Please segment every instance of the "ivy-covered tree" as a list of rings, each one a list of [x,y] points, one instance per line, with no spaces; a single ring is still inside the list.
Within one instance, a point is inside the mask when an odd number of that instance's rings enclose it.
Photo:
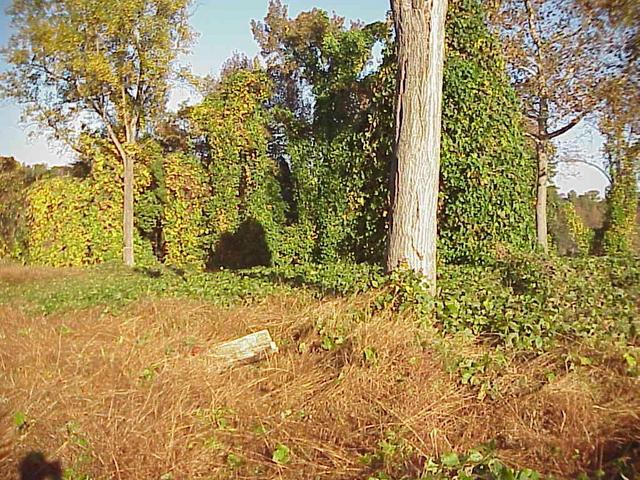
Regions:
[[[30,188],[27,199],[27,223],[29,232],[27,238],[27,259],[33,263],[54,266],[76,266],[88,263],[89,253],[94,240],[90,220],[96,212],[91,207],[91,193],[88,183],[76,178],[66,176],[48,178],[38,181]]]
[[[237,267],[278,262],[278,239],[284,223],[285,208],[278,179],[279,171],[278,165],[268,154],[268,148],[270,115],[264,105],[272,96],[272,84],[266,73],[260,70],[239,70],[222,79],[211,94],[205,98],[201,104],[187,109],[184,113],[193,142],[195,152],[206,171],[211,194],[206,201],[205,210],[207,239],[205,243],[209,251],[209,265],[214,266],[230,266]]]
[[[534,237],[534,209],[535,161],[525,139],[523,120],[518,108],[520,103],[510,84],[500,42],[487,28],[484,8],[479,0],[458,0],[451,3],[447,23],[447,58],[445,64],[443,118],[443,144],[439,219],[441,259],[456,262],[475,262],[482,261],[493,255],[496,244],[503,243],[519,249],[531,249]]]
[[[443,127],[438,218],[439,240],[439,258],[448,262],[479,262],[491,257],[497,244],[505,244],[522,249],[530,249],[534,238],[534,195],[535,163],[524,136],[521,116],[518,110],[518,100],[506,74],[505,64],[498,41],[487,29],[482,3],[476,0],[456,0],[449,3],[446,27],[447,54],[444,67],[443,92]],[[388,113],[394,111],[395,67],[394,52],[390,47],[375,78],[370,79],[373,99],[367,113],[370,122],[363,135],[363,147],[373,171],[381,172],[380,158],[389,158],[392,138],[392,126]],[[376,191],[384,191],[386,183],[378,177]],[[383,235],[379,234],[370,238],[377,238],[378,251],[382,246]],[[374,197],[381,203],[382,193]]]
[[[377,23],[364,27],[359,24],[345,25],[345,19],[336,15],[331,16],[323,10],[315,8],[301,13],[294,18],[289,18],[287,7],[279,0],[270,0],[268,11],[263,21],[252,21],[252,30],[275,87],[273,102],[288,109],[298,119],[320,130],[329,128],[329,116],[333,115],[334,131],[353,113],[354,100],[359,94],[352,88],[354,76],[361,72],[371,56],[371,48],[375,40]]]
[[[372,100],[373,46],[389,35],[389,25],[382,21],[366,25],[357,23],[346,25],[343,17],[331,16],[319,9],[303,12],[294,18],[289,18],[287,9],[280,1],[272,0],[264,20],[251,25],[275,87],[271,103],[287,115],[276,115],[281,124],[272,125],[273,153],[280,159],[284,192],[291,191],[286,199],[289,205],[290,232],[308,232],[307,241],[297,243],[304,251],[299,257],[327,261],[345,258],[356,260],[380,260],[384,252],[369,240],[379,232],[369,230],[362,222],[365,208],[384,228],[385,220],[381,214],[388,190],[385,185],[383,202],[368,202],[372,185],[365,186],[366,180],[372,177],[370,161],[361,152],[368,147],[360,134],[368,124],[366,109]],[[389,168],[385,157],[380,175],[386,176]],[[302,238],[296,233],[293,238]]]
[[[203,268],[207,260],[207,225],[205,215],[206,204],[210,197],[210,188],[206,171],[196,158],[184,153],[170,153],[164,160],[163,165],[166,195],[162,222],[163,242],[163,260],[168,264],[180,267],[190,267]]]
[[[638,207],[638,173],[640,169],[640,131],[636,129],[640,126],[636,105],[632,108],[626,101],[624,96],[610,98],[608,105],[608,111],[602,122],[602,128],[606,135],[605,152],[609,162],[610,174],[612,181],[607,194],[607,214],[604,228],[603,249],[605,253],[613,255],[625,255],[633,252],[633,245],[639,233],[636,218]]]
[[[88,130],[97,130],[111,142],[123,165],[123,260],[128,266],[134,263],[134,146],[165,107],[174,61],[189,43],[191,36],[188,20],[189,0],[105,0],[98,2],[91,0],[14,0],[9,10],[14,32],[3,54],[11,69],[3,75],[2,94],[24,104],[26,117],[46,127],[53,136],[80,150],[79,133]]]
[[[447,56],[445,60],[440,198],[438,213],[440,258],[452,262],[478,261],[491,256],[495,243],[506,243],[521,248],[531,248],[533,238],[535,165],[524,138],[518,101],[507,77],[500,46],[487,29],[482,6],[477,0],[450,1],[446,27]],[[386,243],[389,208],[389,186],[388,175],[393,151],[396,77],[395,45],[388,24],[375,24],[375,28],[364,26],[343,29],[343,35],[330,28],[331,42],[341,39],[349,44],[366,34],[367,41],[359,43],[361,63],[351,71],[348,82],[335,84],[336,99],[346,83],[357,99],[340,129],[329,135],[323,125],[336,119],[330,116],[323,118],[321,109],[315,111],[316,116],[309,121],[318,125],[297,138],[295,130],[289,128],[289,151],[293,182],[295,218],[307,225],[306,229],[312,231],[316,244],[315,259],[347,258],[358,261],[382,262]],[[316,49],[324,65],[342,64],[341,54],[351,49],[339,45],[331,50]],[[370,65],[371,49],[377,42],[382,42],[382,64],[375,66]],[[328,79],[321,84],[327,89],[326,98],[332,98],[333,85]],[[295,52],[281,53],[287,59],[300,58]],[[307,63],[298,63],[302,76],[307,70]],[[286,52],[291,48],[283,41],[279,48]]]
[[[122,182],[113,179],[121,179],[123,166],[109,141],[91,136],[81,138],[83,152],[91,161],[90,171],[82,177],[74,176],[74,168],[66,168],[59,171],[52,169],[32,184],[27,190],[24,212],[27,230],[24,235],[23,258],[33,262],[57,266],[73,266],[118,261],[121,253],[123,232],[121,209],[123,193]],[[154,162],[153,153],[157,151],[155,143],[147,140],[136,145],[137,149],[131,152],[135,155],[135,172],[137,180],[134,193],[139,198],[144,198],[150,193],[152,175],[150,165]],[[140,265],[154,262],[151,243],[142,236],[144,230],[139,224],[134,236],[134,251]],[[136,206],[141,209],[137,218],[140,223],[153,215],[152,209],[145,209],[145,203],[140,203]]]
[[[0,258],[19,255],[22,246],[21,241],[25,233],[25,211],[26,193],[28,185],[34,181],[36,176],[33,167],[24,167],[12,157],[6,157],[0,156]]]

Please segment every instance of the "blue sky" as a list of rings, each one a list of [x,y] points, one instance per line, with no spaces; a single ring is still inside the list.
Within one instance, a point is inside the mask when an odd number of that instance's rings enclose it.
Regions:
[[[251,33],[249,24],[252,19],[262,19],[266,13],[268,0],[197,0],[193,8],[192,25],[199,35],[190,55],[181,59],[182,63],[189,65],[197,75],[215,74],[226,59],[236,51],[243,52],[250,56],[257,54],[258,50]],[[42,163],[57,165],[68,163],[72,155],[60,146],[52,145],[45,138],[39,137],[30,138],[29,131],[37,133],[37,129],[20,124],[20,106],[5,100],[0,103],[0,155],[10,155],[27,164]],[[389,0],[291,0],[285,1],[292,16],[302,11],[318,7],[353,20],[358,19],[367,22],[383,19],[389,7]],[[555,181],[563,192],[573,189],[579,192],[595,189],[602,190],[606,185],[606,181],[600,173],[588,167],[562,167]],[[591,129],[583,127],[567,135],[561,144],[576,154],[588,157],[595,161],[600,161],[600,136]],[[11,0],[0,0],[0,44],[5,44],[9,36],[9,20],[4,13]],[[174,93],[172,104],[189,96],[188,90],[179,87]],[[7,67],[0,60],[0,69]]]

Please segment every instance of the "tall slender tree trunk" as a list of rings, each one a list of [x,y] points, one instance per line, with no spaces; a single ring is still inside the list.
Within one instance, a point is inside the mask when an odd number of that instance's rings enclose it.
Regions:
[[[126,144],[121,143],[112,127],[107,123],[107,132],[123,163],[124,190],[123,201],[123,263],[128,266],[134,266],[134,195],[134,159],[126,152],[126,145],[135,143],[136,139],[135,127],[127,126],[125,128]]]
[[[404,264],[413,270],[423,274],[435,294],[436,266],[437,217],[439,181],[443,65],[444,61],[444,32],[447,4],[447,0],[391,0],[396,36],[398,66],[397,70],[396,123],[394,159],[391,175],[391,218],[386,260],[386,268],[390,271]]]
[[[547,100],[542,96],[540,104],[540,109],[538,117],[538,133],[536,143],[537,169],[536,202],[536,223],[537,243],[545,253],[548,253],[547,191],[549,175],[549,154],[548,123],[549,113]]]
[[[548,167],[548,155],[546,142],[542,141],[536,142],[537,168],[536,205],[536,222],[537,242],[544,252],[548,253],[547,204]]]
[[[126,266],[134,266],[134,194],[133,189],[134,177],[133,158],[128,154],[123,158],[124,166],[124,188],[123,211],[123,261]]]

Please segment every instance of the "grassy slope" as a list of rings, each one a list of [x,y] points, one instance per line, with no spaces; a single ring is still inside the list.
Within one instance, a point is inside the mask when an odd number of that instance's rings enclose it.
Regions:
[[[519,350],[506,344],[513,335],[497,329],[499,340],[480,340],[466,328],[457,328],[461,309],[475,308],[482,291],[464,292],[476,300],[465,302],[453,283],[443,295],[447,315],[438,329],[418,326],[413,312],[396,313],[397,286],[356,296],[323,296],[317,294],[355,283],[349,278],[326,283],[321,272],[237,275],[230,273],[179,276],[168,272],[134,272],[111,268],[92,270],[55,270],[0,265],[0,426],[0,470],[3,478],[16,478],[16,464],[28,451],[39,450],[62,462],[69,478],[175,479],[262,478],[418,478],[425,470],[446,478],[457,474],[462,462],[466,471],[492,470],[494,478],[510,478],[485,449],[464,458],[471,449],[493,441],[497,458],[510,466],[568,478],[602,468],[613,476],[613,459],[637,463],[640,434],[640,386],[628,360],[633,345],[619,340],[554,342],[543,350]],[[269,328],[281,350],[267,361],[217,374],[206,360],[207,346],[263,328]],[[628,298],[613,290],[611,303],[633,308]],[[486,329],[484,317],[475,311],[471,329]],[[293,287],[303,278],[313,278],[312,287]],[[576,315],[583,315],[583,305],[576,299]]]

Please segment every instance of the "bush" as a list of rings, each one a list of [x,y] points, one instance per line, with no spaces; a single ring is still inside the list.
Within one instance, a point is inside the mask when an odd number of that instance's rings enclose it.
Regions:
[[[82,179],[69,176],[45,177],[36,181],[29,189],[27,197],[26,259],[34,263],[56,266],[73,266],[100,263],[120,260],[122,255],[122,209],[123,201],[122,178],[122,165],[106,142],[93,138],[84,146],[91,159],[91,170],[88,178]],[[146,144],[138,145],[131,154],[136,156],[135,170],[136,178],[136,194],[140,196],[150,186],[149,157],[145,152]],[[155,262],[150,242],[137,231],[134,238],[136,262],[142,266]]]
[[[27,241],[28,258],[30,262],[55,266],[71,266],[89,263],[89,253],[93,238],[89,220],[95,213],[91,206],[91,193],[86,183],[74,178],[63,177],[40,180],[30,188],[27,199],[28,211],[27,218],[29,233]]]
[[[165,263],[181,267],[189,266],[199,268],[203,268],[207,259],[207,252],[205,243],[207,232],[206,220],[204,214],[205,206],[210,194],[206,173],[199,162],[194,158],[181,153],[175,153],[167,156],[163,163],[166,193],[166,203],[162,225],[164,237],[164,259]]]
[[[25,212],[27,188],[29,184],[33,179],[34,167],[24,167],[11,157],[0,157],[0,258],[7,257],[15,258],[20,256],[24,247],[25,221]]]
[[[234,251],[233,246],[249,224],[257,224],[262,230],[260,241],[264,246],[263,251],[253,258],[244,260],[244,266],[277,263],[282,259],[279,253],[280,235],[285,222],[285,206],[278,181],[279,169],[275,161],[268,156],[268,125],[270,117],[264,105],[271,95],[272,85],[264,72],[241,70],[226,76],[202,103],[188,111],[187,115],[199,158],[207,172],[211,195],[205,205],[206,227],[207,237],[204,243],[212,255],[209,262],[210,266],[231,266],[244,252]]]

